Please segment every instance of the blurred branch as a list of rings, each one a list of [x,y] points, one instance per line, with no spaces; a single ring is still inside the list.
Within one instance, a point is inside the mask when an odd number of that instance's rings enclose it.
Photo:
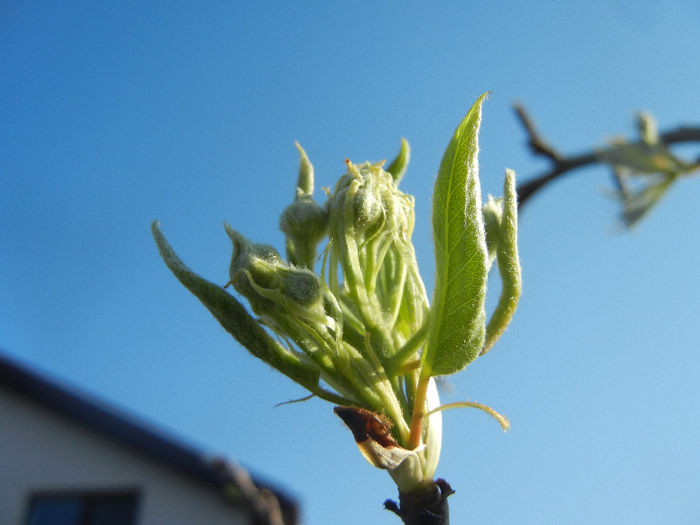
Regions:
[[[603,159],[608,152],[612,152],[618,146],[614,145],[573,155],[564,155],[556,151],[538,132],[531,117],[522,104],[514,104],[514,110],[528,137],[528,146],[534,155],[546,157],[552,165],[549,170],[522,183],[517,187],[519,204],[521,208],[534,195],[550,183],[577,169],[598,164],[608,164]],[[695,142],[700,143],[700,127],[682,126],[658,135],[659,143],[666,145]],[[642,139],[628,144],[641,147],[645,144]],[[700,165],[700,159],[695,163]]]

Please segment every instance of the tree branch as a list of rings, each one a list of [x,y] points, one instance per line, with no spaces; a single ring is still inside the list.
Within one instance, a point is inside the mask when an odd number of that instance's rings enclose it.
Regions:
[[[542,155],[547,157],[555,163],[559,162],[561,159],[560,155],[545,141],[536,129],[533,121],[525,109],[521,104],[515,104],[513,107],[516,114],[528,135],[528,144],[531,150],[536,154]]]
[[[548,158],[552,166],[549,170],[522,183],[517,187],[519,207],[522,208],[531,197],[550,183],[577,169],[598,164],[606,164],[600,157],[617,146],[612,146],[568,156],[559,154],[538,132],[530,116],[522,105],[516,103],[514,110],[528,137],[528,145],[533,154]],[[675,129],[659,134],[659,142],[666,145],[694,142],[700,142],[700,127],[682,126]],[[642,146],[644,142],[639,140],[628,144]]]
[[[447,498],[455,492],[444,479],[438,479],[433,482],[418,488],[410,493],[399,493],[400,504],[388,499],[384,503],[384,507],[398,515],[406,525],[449,525],[449,510]]]

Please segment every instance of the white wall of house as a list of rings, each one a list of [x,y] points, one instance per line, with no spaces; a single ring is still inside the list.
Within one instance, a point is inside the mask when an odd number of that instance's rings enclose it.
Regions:
[[[141,525],[220,525],[233,525],[250,523],[242,510],[233,508],[214,490],[153,461],[113,443],[101,436],[76,425],[38,405],[4,389],[0,389],[0,523],[10,525],[24,525],[29,497],[34,491],[94,490],[137,489],[141,495],[137,523]]]

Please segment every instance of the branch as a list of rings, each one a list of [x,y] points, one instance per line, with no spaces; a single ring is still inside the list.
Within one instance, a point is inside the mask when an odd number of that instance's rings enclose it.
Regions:
[[[398,504],[392,500],[385,500],[384,505],[385,509],[393,512],[401,518],[405,525],[449,525],[449,510],[447,498],[455,492],[444,479],[439,479],[420,487],[409,493],[399,493],[400,503]]]
[[[516,103],[514,110],[528,137],[528,146],[535,155],[547,157],[551,164],[551,168],[543,174],[532,178],[521,184],[517,187],[519,207],[523,206],[533,195],[541,190],[548,184],[577,169],[598,164],[606,164],[600,157],[607,152],[612,150],[617,146],[612,146],[568,156],[559,153],[543,139],[537,130],[530,116],[522,105]],[[659,142],[666,145],[694,142],[700,142],[700,127],[682,126],[659,135]],[[628,144],[641,146],[645,143],[640,140]]]
[[[525,129],[529,137],[528,144],[530,148],[534,153],[548,157],[555,163],[560,162],[561,158],[559,154],[545,141],[536,129],[533,121],[523,106],[519,104],[514,104],[514,110],[521,123]]]

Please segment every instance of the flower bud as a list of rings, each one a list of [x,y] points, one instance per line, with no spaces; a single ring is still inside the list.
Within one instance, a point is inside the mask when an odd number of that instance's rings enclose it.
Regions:
[[[298,193],[297,197],[294,202],[285,208],[280,218],[280,228],[283,233],[295,239],[306,240],[317,243],[321,240],[326,232],[327,226],[327,215],[326,210],[314,201],[309,195]]]
[[[345,302],[356,307],[357,318],[373,332],[373,341],[377,354],[387,356],[394,350],[395,341],[385,336],[383,323],[390,323],[396,327],[400,339],[405,340],[420,326],[427,303],[410,239],[414,222],[413,199],[399,190],[391,174],[382,169],[383,163],[370,163],[356,164],[346,161],[348,170],[339,180],[329,200],[329,259],[328,269],[331,290],[346,290],[351,300]],[[339,283],[336,265],[340,266],[344,283]]]
[[[304,306],[310,306],[320,302],[322,297],[320,280],[315,274],[308,270],[295,268],[293,269],[286,269],[282,271],[282,284],[281,291],[282,295],[292,301]]]
[[[308,269],[295,267],[283,261],[275,250],[270,246],[252,243],[227,225],[226,230],[234,245],[234,252],[230,267],[230,281],[238,292],[245,296],[255,313],[265,319],[270,327],[275,329],[280,334],[296,340],[303,335],[300,331],[289,332],[294,327],[305,326],[317,333],[328,334],[329,340],[335,340],[342,335],[342,315],[332,295],[322,284],[318,276]]]
[[[279,227],[286,237],[287,257],[292,264],[312,269],[316,255],[316,248],[327,232],[328,224],[328,216],[326,210],[314,201],[310,195],[302,193],[300,189],[297,189],[297,197],[281,214]]]
[[[390,174],[382,170],[382,163],[375,164],[365,163],[358,166],[347,161],[348,172],[340,178],[336,186],[331,203],[331,221],[335,221],[335,226],[337,233],[355,234],[361,239],[373,237],[377,230],[386,224],[388,212],[394,209],[392,201],[399,192],[395,187]]]
[[[382,169],[383,163],[365,163],[358,166],[347,161],[348,172],[339,179],[330,202],[330,217],[332,236],[354,235],[360,243],[385,233],[402,240],[409,240],[413,227],[413,200],[398,189],[390,173]]]
[[[328,221],[326,209],[317,204],[312,197],[314,186],[314,169],[306,153],[299,143],[294,143],[300,155],[300,165],[294,201],[282,213],[280,219],[280,228],[286,237],[286,251],[289,262],[297,266],[313,269],[316,256],[316,249],[318,244],[327,233]]]
[[[367,236],[371,236],[384,222],[384,207],[380,199],[373,192],[371,180],[359,187],[353,198],[353,225],[357,233],[363,233]]]
[[[252,243],[227,224],[226,231],[233,243],[234,250],[229,269],[230,282],[239,293],[247,298],[256,314],[260,314],[270,309],[273,304],[266,296],[260,293],[260,289],[278,289],[281,285],[281,277],[278,270],[285,265],[276,250],[272,246]]]

